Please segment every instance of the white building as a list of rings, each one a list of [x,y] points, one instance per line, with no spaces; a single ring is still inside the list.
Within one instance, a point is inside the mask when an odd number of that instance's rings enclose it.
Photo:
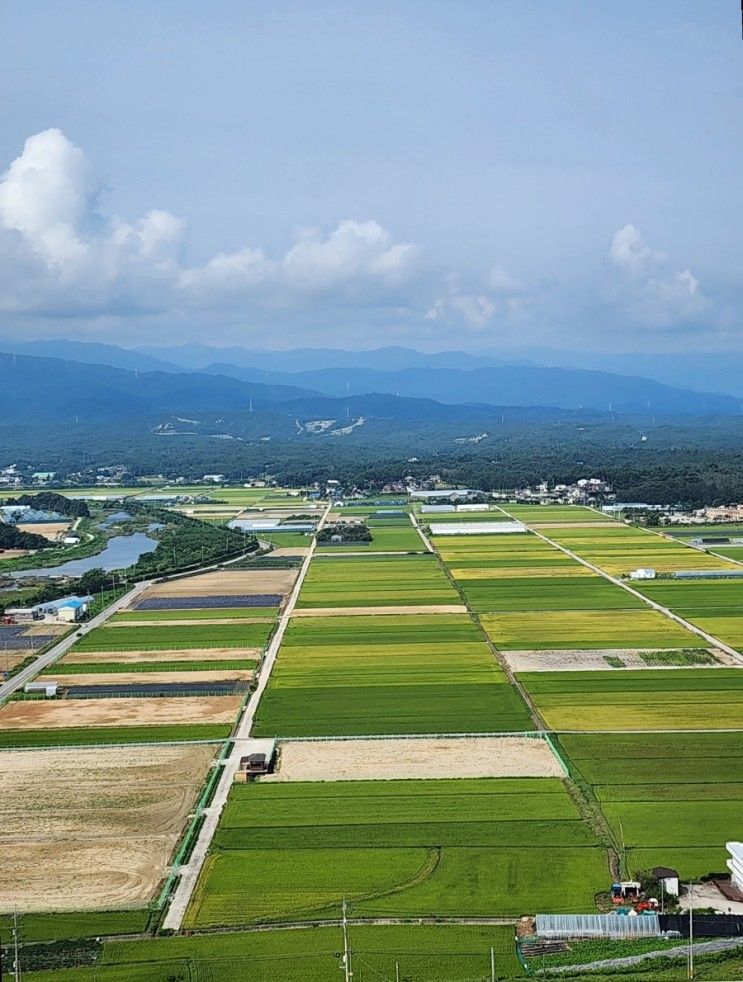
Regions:
[[[733,887],[743,893],[743,843],[738,841],[726,842],[726,846],[731,858],[727,860],[727,865],[731,873],[731,882]]]
[[[629,572],[629,578],[632,580],[650,580],[656,578],[656,571],[652,568],[638,568]]]

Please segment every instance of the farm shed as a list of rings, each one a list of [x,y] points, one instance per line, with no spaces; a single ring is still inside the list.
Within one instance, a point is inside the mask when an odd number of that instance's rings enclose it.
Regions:
[[[516,521],[498,521],[494,522],[451,522],[444,524],[431,524],[431,535],[471,535],[510,534],[525,533],[527,530],[525,525]]]
[[[422,505],[420,510],[422,514],[447,513],[454,513],[458,508],[452,504],[444,504],[442,505]]]
[[[610,914],[537,914],[536,919],[536,935],[541,938],[580,939],[603,938],[630,939],[660,937],[661,930],[657,914],[628,915]]]
[[[276,752],[276,741],[272,739],[260,739],[252,738],[243,741],[239,741],[241,753],[239,767],[239,780],[251,775],[266,774],[270,769]]]
[[[645,567],[632,570],[628,576],[632,580],[641,580],[656,579],[656,571],[652,568]]]
[[[666,894],[673,896],[679,896],[679,874],[677,870],[668,867],[658,866],[651,870],[654,877],[661,883]]]
[[[87,606],[80,600],[74,599],[60,605],[57,609],[57,616],[58,620],[71,623],[80,620],[84,614]]]
[[[24,692],[31,693],[44,694],[47,698],[51,698],[57,696],[58,684],[56,681],[51,682],[47,681],[35,681],[27,683],[24,687]]]

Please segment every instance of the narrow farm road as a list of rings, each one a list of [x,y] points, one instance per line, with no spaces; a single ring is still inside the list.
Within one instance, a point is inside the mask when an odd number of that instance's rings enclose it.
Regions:
[[[188,863],[179,869],[180,876],[163,923],[163,929],[178,930],[181,926],[229,794],[240,759],[244,755],[243,742],[249,738],[260,700],[267,686],[287,627],[316,549],[317,541],[316,535],[304,560],[293,589],[279,618],[260,670],[256,687],[250,698],[233,737],[233,751],[225,761],[222,774],[211,803],[204,811],[205,818]],[[329,503],[318,523],[317,532],[321,531],[331,507]]]

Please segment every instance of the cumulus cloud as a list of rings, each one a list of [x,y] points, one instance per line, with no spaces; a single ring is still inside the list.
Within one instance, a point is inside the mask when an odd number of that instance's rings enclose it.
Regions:
[[[246,246],[234,252],[218,254],[199,267],[186,262],[186,230],[184,221],[165,210],[154,209],[136,221],[102,214],[99,204],[100,182],[87,156],[57,128],[27,138],[22,152],[0,179],[0,257],[4,271],[0,276],[0,309],[60,316],[96,316],[137,311],[153,312],[257,302],[269,306],[303,304],[320,295],[343,302],[360,297],[367,303],[384,302],[414,273],[420,250],[414,244],[394,242],[390,233],[375,221],[343,220],[330,233],[318,228],[302,229],[285,254],[271,259],[260,247]]]
[[[611,242],[608,256],[610,264],[618,278],[611,286],[612,299],[630,315],[632,319],[648,326],[673,327],[709,311],[711,304],[701,289],[699,281],[689,269],[675,269],[666,255],[650,246],[638,228],[630,223],[615,232]]]
[[[510,318],[528,308],[531,302],[524,284],[500,265],[495,265],[483,279],[484,289],[464,289],[459,275],[451,274],[447,279],[447,293],[432,303],[423,317],[429,321],[448,321],[459,322],[476,331],[481,331],[489,326],[495,317]]]

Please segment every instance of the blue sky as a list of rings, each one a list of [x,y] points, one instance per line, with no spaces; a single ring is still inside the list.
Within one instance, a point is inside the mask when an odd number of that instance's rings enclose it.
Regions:
[[[740,306],[743,271],[743,67],[738,0],[471,0],[380,2],[178,2],[5,0],[0,27],[0,298],[0,334],[94,338],[127,344],[197,340],[273,347],[315,343],[367,348],[392,341],[426,348],[519,345],[651,351],[743,347]]]

